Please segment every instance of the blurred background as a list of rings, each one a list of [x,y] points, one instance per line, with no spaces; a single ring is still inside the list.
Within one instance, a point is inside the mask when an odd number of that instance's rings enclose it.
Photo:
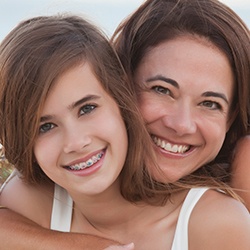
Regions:
[[[144,0],[0,0],[0,41],[21,21],[30,17],[41,15],[48,15],[63,12],[67,12],[82,15],[97,25],[105,31],[108,36],[111,36],[115,29],[122,20],[135,10],[138,6],[144,2]],[[250,0],[220,0],[234,10],[244,21],[250,28]],[[0,186],[9,175],[13,168],[5,158],[3,149],[0,143]]]
[[[24,19],[37,15],[43,15],[52,14],[60,12],[72,12],[76,14],[80,14],[85,16],[89,19],[93,21],[103,29],[108,35],[112,34],[114,30],[120,22],[140,5],[145,0],[0,0],[0,21],[1,25],[0,30],[0,42],[8,32],[19,22]],[[247,23],[248,27],[250,26],[250,0],[220,0],[230,7]]]

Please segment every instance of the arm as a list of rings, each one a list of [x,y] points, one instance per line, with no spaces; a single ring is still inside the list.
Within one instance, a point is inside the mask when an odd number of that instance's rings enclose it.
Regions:
[[[52,189],[46,185],[46,187],[38,186],[32,186],[32,188],[21,181],[19,177],[15,176],[5,185],[0,196],[0,205],[8,207],[11,209],[1,208],[0,211],[0,245],[1,249],[14,249],[21,250],[38,249],[54,250],[58,249],[62,250],[71,249],[77,249],[100,250],[108,247],[106,250],[134,249],[132,245],[125,247],[116,245],[120,244],[112,240],[90,235],[75,233],[67,233],[49,230],[49,226],[51,210]],[[111,247],[108,246],[114,245]]]
[[[232,185],[236,190],[236,191],[243,199],[247,208],[249,212],[250,210],[250,136],[246,136],[239,141],[236,147],[236,149],[234,159],[232,165]]]
[[[8,209],[0,209],[0,239],[1,249],[17,249],[19,250],[23,249],[27,250],[40,249],[52,250],[61,249],[59,250],[68,249],[91,249],[100,250],[111,245],[115,245],[118,243],[111,240],[106,239],[90,235],[85,235],[74,233],[66,233],[54,231],[40,227],[40,226],[20,215]],[[121,249],[134,249],[132,248],[127,248],[115,246],[107,249],[112,249],[116,250]]]

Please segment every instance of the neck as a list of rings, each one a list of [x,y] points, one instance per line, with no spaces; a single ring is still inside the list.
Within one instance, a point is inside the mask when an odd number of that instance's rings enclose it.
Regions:
[[[87,195],[79,192],[75,192],[72,190],[68,190],[74,202],[74,208],[73,223],[79,223],[76,221],[82,221],[82,225],[84,225],[86,221],[90,224],[95,228],[108,228],[109,226],[114,228],[117,224],[121,224],[130,220],[131,214],[136,214],[137,210],[141,210],[143,206],[136,206],[123,198],[120,192],[119,181],[117,181],[102,193]]]
[[[130,221],[131,217],[135,217],[138,214],[144,209],[144,205],[137,206],[124,199],[120,193],[121,192],[116,192],[112,191],[114,192],[110,192],[92,197],[88,197],[85,199],[76,199],[75,200],[73,196],[74,204],[74,213],[77,217],[81,217],[85,219],[92,225],[96,228],[108,228],[110,227],[114,229],[117,225],[127,223]]]
[[[121,195],[118,188],[105,191],[104,193],[89,197],[79,195],[77,196],[72,195],[74,202],[74,210],[71,231],[92,234],[125,242],[133,240],[137,243],[141,233],[146,229],[150,232],[158,225],[158,222],[163,221],[164,228],[163,233],[167,231],[165,227],[169,225],[171,231],[172,227],[176,222],[181,205],[186,194],[186,192],[182,192],[173,196],[171,200],[173,202],[167,202],[167,204],[163,206],[151,206],[142,202],[140,205],[131,203],[124,199]],[[151,234],[146,233],[147,237]]]

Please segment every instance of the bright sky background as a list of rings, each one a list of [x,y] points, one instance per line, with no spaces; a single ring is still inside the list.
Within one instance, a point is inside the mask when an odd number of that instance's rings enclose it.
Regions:
[[[75,14],[79,14],[84,15],[98,25],[110,36],[116,27],[124,18],[138,7],[145,0],[0,0],[0,42],[8,32],[20,21],[27,18],[38,15],[47,15],[62,12],[71,12]],[[250,0],[221,0],[234,10],[247,24],[250,28]]]

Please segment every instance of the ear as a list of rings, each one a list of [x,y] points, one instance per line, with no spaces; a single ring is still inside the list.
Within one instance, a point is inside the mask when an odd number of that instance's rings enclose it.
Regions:
[[[229,115],[227,123],[227,133],[230,128],[232,124],[235,120],[239,112],[239,108],[237,104],[237,107],[229,113]]]

